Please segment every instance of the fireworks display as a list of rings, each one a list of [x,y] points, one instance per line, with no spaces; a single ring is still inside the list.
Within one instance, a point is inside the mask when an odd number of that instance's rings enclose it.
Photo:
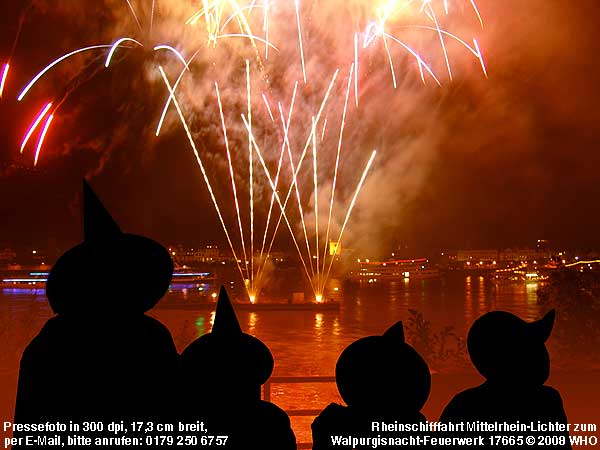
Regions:
[[[21,104],[43,103],[29,122],[20,147],[21,154],[35,133],[39,135],[33,158],[34,167],[43,159],[45,138],[62,105],[91,78],[114,71],[134,58],[144,76],[147,89],[164,96],[164,102],[145,121],[156,139],[161,133],[183,127],[251,301],[256,300],[267,277],[269,255],[282,222],[289,232],[316,299],[322,301],[335,255],[328,252],[330,242],[340,243],[362,187],[376,158],[375,145],[385,155],[386,140],[370,146],[355,137],[360,135],[365,113],[373,96],[404,96],[401,86],[425,90],[423,83],[435,86],[451,81],[459,69],[475,67],[487,78],[485,59],[475,35],[484,31],[484,21],[475,0],[354,0],[350,2],[285,0],[255,0],[243,2],[224,0],[186,2],[145,0],[106,1],[106,13],[115,20],[100,41],[74,49],[42,63],[40,69],[27,81],[13,79],[7,90],[11,60],[3,65],[0,84],[0,99],[13,94]],[[230,180],[230,193],[213,187],[217,178]],[[144,101],[139,98],[122,99],[124,103]],[[221,168],[217,175],[207,168],[217,165]],[[347,135],[352,137],[349,149]]]

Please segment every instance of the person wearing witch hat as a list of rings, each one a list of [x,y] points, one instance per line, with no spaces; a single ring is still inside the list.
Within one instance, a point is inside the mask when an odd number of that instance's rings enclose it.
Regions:
[[[551,333],[555,318],[555,311],[551,310],[542,319],[528,323],[511,313],[503,311],[493,311],[485,314],[476,320],[469,331],[467,341],[468,352],[475,367],[486,380],[483,384],[466,390],[456,395],[445,408],[440,418],[441,422],[452,422],[475,421],[532,424],[530,423],[555,424],[555,429],[540,434],[551,437],[549,443],[552,448],[571,448],[567,428],[567,420],[560,394],[557,390],[545,385],[550,373],[550,359],[545,344]],[[508,440],[492,445],[487,434],[483,447],[500,447],[521,448],[532,447],[531,443],[526,441],[527,436],[536,436],[535,432],[520,431],[516,432],[495,432],[490,434],[506,436]]]
[[[170,397],[178,356],[171,334],[162,323],[144,314],[157,303],[167,290],[172,276],[173,264],[167,249],[153,240],[121,231],[88,184],[83,180],[83,241],[61,256],[51,270],[46,284],[46,296],[55,315],[47,321],[39,333],[25,349],[21,360],[14,419],[18,423],[33,423],[56,420],[63,422],[104,421],[105,430],[110,421],[124,419],[149,420],[171,413]]]
[[[414,348],[406,343],[401,320],[391,327],[381,336],[371,336],[359,339],[351,344],[343,351],[336,364],[336,381],[339,392],[347,407],[331,402],[312,423],[313,450],[334,449],[360,449],[373,448],[373,438],[396,439],[424,436],[425,432],[407,430],[404,426],[423,423],[427,421],[420,411],[428,399],[431,383],[430,373],[427,364]],[[349,441],[341,441],[334,444],[336,437],[351,437],[359,440],[353,444]],[[384,425],[399,424],[398,429],[390,430]],[[384,441],[380,440],[378,445],[385,447]],[[403,448],[412,448],[409,444]]]
[[[275,405],[260,398],[261,387],[271,375],[274,364],[272,354],[264,343],[253,336],[243,333],[225,288],[221,286],[212,330],[191,343],[181,354],[182,391],[180,397],[180,404],[185,420],[189,422],[204,421],[209,436],[227,436],[226,445],[218,448],[242,450],[292,450],[297,448],[295,436],[286,413]]]

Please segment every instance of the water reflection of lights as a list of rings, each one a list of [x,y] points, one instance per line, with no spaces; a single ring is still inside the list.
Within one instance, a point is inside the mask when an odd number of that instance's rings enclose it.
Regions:
[[[254,330],[258,321],[258,317],[256,313],[254,312],[250,312],[249,317],[249,331],[252,333]]]
[[[465,295],[464,312],[467,324],[471,322],[473,317],[473,307],[472,303],[473,301],[471,281],[471,276],[467,276],[465,279]]]
[[[484,277],[480,276],[478,280],[479,281],[478,290],[478,301],[480,309],[483,310],[485,309],[486,297],[485,292],[485,288]]]
[[[533,283],[531,282],[526,284],[526,296],[527,302],[528,304],[537,305],[537,297],[538,283]]]
[[[315,316],[315,328],[317,329],[321,329],[323,325],[324,321],[324,317],[322,313],[316,313]]]
[[[340,326],[339,319],[336,317],[335,316],[333,323],[333,335],[335,336],[339,336],[340,334]]]

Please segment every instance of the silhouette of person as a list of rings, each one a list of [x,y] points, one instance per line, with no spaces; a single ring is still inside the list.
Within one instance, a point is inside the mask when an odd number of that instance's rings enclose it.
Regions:
[[[260,399],[261,385],[267,381],[273,370],[274,360],[267,346],[258,339],[243,332],[236,317],[234,310],[224,287],[221,287],[212,330],[191,343],[181,354],[181,368],[183,376],[183,391],[181,395],[181,401],[185,418],[189,422],[204,421],[209,436],[228,436],[227,445],[217,447],[240,450],[261,450],[265,449],[288,450],[297,448],[295,436],[291,428],[289,418],[285,412],[275,405]]]
[[[561,397],[558,391],[544,384],[549,377],[550,367],[550,359],[545,344],[552,331],[556,311],[551,310],[540,320],[528,323],[513,314],[503,311],[493,311],[485,314],[475,321],[468,334],[467,344],[470,357],[474,365],[486,381],[479,386],[465,390],[456,395],[445,408],[440,418],[442,422],[461,422],[474,421],[530,424],[539,422],[545,425],[551,423],[566,427],[567,421]],[[546,436],[556,436],[550,448],[571,448],[566,428],[564,432],[556,431],[540,433]],[[517,437],[511,448],[526,448],[532,446],[520,440],[537,433],[521,431],[511,433],[498,431],[490,434]],[[495,443],[494,447],[501,447],[510,441]],[[484,447],[492,447],[490,441],[486,439]]]
[[[123,233],[85,181],[83,185],[83,218],[84,240],[61,256],[51,270],[46,284],[46,296],[55,315],[49,319],[38,334],[25,349],[21,360],[14,420],[18,423],[37,423],[47,421],[104,421],[104,431],[109,421],[124,419],[151,420],[171,413],[172,379],[177,368],[178,354],[170,333],[160,322],[144,314],[158,302],[169,286],[173,269],[172,259],[166,249],[154,241],[141,236]]]
[[[358,446],[334,444],[335,436],[350,436],[358,438],[379,437],[388,438],[406,438],[424,435],[421,431],[404,429],[392,430],[384,428],[383,424],[420,424],[427,421],[420,412],[430,393],[431,379],[428,366],[416,350],[405,342],[404,332],[402,322],[397,322],[381,336],[371,336],[359,339],[351,344],[343,351],[336,364],[336,381],[339,392],[347,407],[331,402],[312,423],[313,450],[332,449],[375,448],[367,440],[360,442]],[[409,444],[404,448],[413,448]],[[386,446],[380,441],[379,446]]]

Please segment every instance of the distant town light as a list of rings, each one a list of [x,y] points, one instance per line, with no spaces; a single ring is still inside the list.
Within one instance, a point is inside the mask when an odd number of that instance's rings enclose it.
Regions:
[[[214,291],[211,295],[211,296],[214,300],[217,296],[217,293],[215,292]]]
[[[32,251],[33,254],[37,254],[37,251],[35,250]]]

